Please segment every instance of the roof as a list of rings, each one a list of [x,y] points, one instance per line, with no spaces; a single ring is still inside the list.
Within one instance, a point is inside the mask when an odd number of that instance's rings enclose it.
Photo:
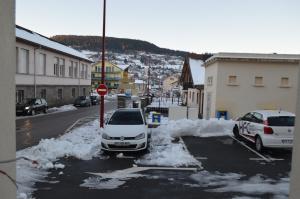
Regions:
[[[117,68],[118,67],[124,71],[125,70],[130,66],[128,65],[117,64]]]
[[[290,112],[279,110],[256,110],[251,112],[256,112],[262,114],[265,119],[272,116],[294,116],[296,115]]]
[[[278,54],[274,53],[270,54],[247,53],[231,53],[222,52],[215,54],[211,57],[205,62],[205,66],[207,66],[214,63],[218,60],[237,61],[250,61],[269,62],[284,62],[299,63],[300,59],[300,54]]]
[[[44,36],[30,30],[24,28],[20,26],[16,26],[16,37],[17,39],[21,39],[27,41],[31,43],[45,47],[59,52],[73,56],[77,58],[84,59],[84,60],[90,62],[94,62],[91,60],[85,55],[79,51],[76,50],[70,47],[64,45]]]
[[[203,66],[204,62],[201,60],[197,59],[189,58],[189,64],[192,77],[194,86],[195,85],[200,85],[204,84],[205,74],[205,68]]]
[[[146,81],[140,80],[135,80],[135,84],[144,84],[145,82]]]

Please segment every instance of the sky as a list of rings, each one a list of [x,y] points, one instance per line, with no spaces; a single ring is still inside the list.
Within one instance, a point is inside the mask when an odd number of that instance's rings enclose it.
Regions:
[[[300,54],[300,0],[294,0],[107,0],[106,36],[144,40],[155,44],[161,47],[198,53],[237,52]],[[61,34],[84,35],[102,35],[102,28],[103,0],[16,0],[16,24],[47,36],[52,36]]]

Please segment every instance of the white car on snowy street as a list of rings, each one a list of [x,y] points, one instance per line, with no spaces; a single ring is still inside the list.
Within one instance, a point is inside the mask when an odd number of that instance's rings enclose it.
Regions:
[[[275,148],[292,148],[293,144],[293,138],[295,119],[295,115],[292,113],[284,111],[266,110],[259,110],[250,112],[238,119],[233,129],[233,133],[236,138],[244,138],[255,144],[256,151],[260,151],[264,149],[264,147]]]
[[[141,109],[135,108],[125,108],[123,109],[119,109],[114,112],[106,124],[102,136],[101,146],[102,150],[109,151],[137,151],[146,150],[148,146],[148,141],[147,125],[143,115]]]

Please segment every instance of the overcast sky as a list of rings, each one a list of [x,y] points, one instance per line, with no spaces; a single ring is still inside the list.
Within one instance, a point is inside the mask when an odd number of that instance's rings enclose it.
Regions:
[[[295,53],[300,54],[300,0],[294,0],[107,0],[107,36],[146,40],[161,47],[198,53],[209,52],[246,52],[269,53]],[[16,23],[20,25],[44,35],[49,36],[60,34],[87,35],[102,35],[102,0],[16,0]]]

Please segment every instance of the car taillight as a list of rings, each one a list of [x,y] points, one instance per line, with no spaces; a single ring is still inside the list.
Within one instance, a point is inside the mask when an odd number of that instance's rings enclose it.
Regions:
[[[269,121],[265,120],[263,122],[264,125],[268,126],[268,122]]]
[[[273,134],[274,133],[272,128],[270,127],[265,126],[264,129],[264,134]]]

